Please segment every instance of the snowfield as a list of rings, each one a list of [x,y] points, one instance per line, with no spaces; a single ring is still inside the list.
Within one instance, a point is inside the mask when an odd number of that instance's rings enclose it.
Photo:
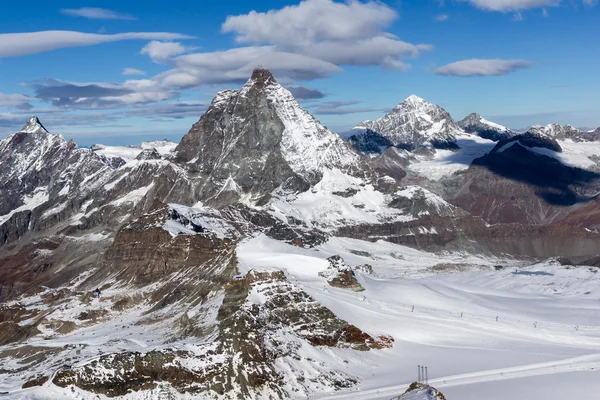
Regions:
[[[509,260],[486,259],[464,254],[436,255],[384,242],[368,243],[359,240],[336,238],[315,249],[307,250],[294,247],[261,236],[242,244],[238,250],[242,272],[254,268],[283,269],[290,279],[342,318],[373,335],[392,335],[396,340],[394,348],[353,355],[339,349],[324,349],[320,357],[329,358],[327,352],[350,362],[341,364],[342,372],[359,377],[361,383],[357,389],[322,397],[329,399],[389,399],[403,393],[411,382],[417,380],[416,365],[428,365],[431,384],[440,390],[450,400],[496,400],[537,398],[536,393],[544,393],[544,400],[560,400],[582,398],[600,389],[600,273],[589,267],[567,267],[551,262],[530,265]],[[357,293],[328,286],[317,274],[328,267],[326,257],[338,253],[352,266],[368,263],[373,266],[374,275],[356,274],[365,291]],[[538,392],[535,385],[543,385]],[[496,271],[495,265],[504,267]]]
[[[314,249],[303,249],[261,235],[242,241],[238,246],[239,271],[242,275],[253,269],[268,270],[283,270],[291,283],[308,293],[338,316],[372,335],[391,335],[395,340],[393,348],[363,352],[348,349],[310,346],[305,342],[297,352],[304,358],[295,364],[280,362],[276,366],[290,379],[294,379],[294,371],[311,371],[317,366],[360,379],[355,388],[339,391],[315,391],[310,398],[337,399],[391,399],[401,395],[416,378],[416,365],[428,365],[430,384],[440,390],[448,400],[532,400],[542,394],[544,400],[584,399],[600,391],[600,275],[596,268],[563,266],[551,261],[533,264],[507,259],[496,259],[460,253],[437,255],[382,241],[373,243],[347,238],[334,238]],[[153,326],[136,323],[143,320],[146,310],[142,305],[98,324],[63,335],[31,338],[28,345],[72,349],[65,363],[82,364],[101,354],[128,350],[147,351],[169,347],[191,350],[199,344],[189,340],[165,344],[171,322],[167,310],[164,322]],[[13,378],[0,378],[0,392],[9,392],[6,399],[59,399],[63,398],[104,399],[108,397],[78,390],[61,389],[47,382],[43,387],[20,389],[20,380]],[[328,269],[327,257],[340,254],[351,267],[368,264],[374,268],[371,275],[356,270],[356,277],[366,291],[358,292],[330,287],[318,273]],[[86,307],[75,301],[55,312],[52,317],[64,321],[74,320]],[[102,308],[108,297],[124,295],[130,288],[107,289],[101,298],[92,300],[93,309]],[[126,399],[153,399],[170,389],[160,387],[155,391],[126,395]],[[218,297],[201,306],[213,311],[206,324],[210,325],[223,298]],[[42,306],[38,295],[20,301],[29,307]],[[187,216],[192,209],[171,205]],[[48,366],[42,363],[36,369],[43,373]],[[192,398],[171,392],[172,398]],[[4,359],[14,368],[18,360]],[[253,294],[254,301],[261,301],[260,296]],[[199,310],[189,310],[190,316]]]
[[[481,157],[493,149],[497,142],[482,138],[476,135],[464,134],[458,135],[456,143],[461,149],[457,151],[437,149],[433,158],[431,159],[421,156],[416,157],[419,161],[410,165],[409,169],[432,180],[438,180],[445,176],[451,175],[456,172],[468,169],[474,159]]]

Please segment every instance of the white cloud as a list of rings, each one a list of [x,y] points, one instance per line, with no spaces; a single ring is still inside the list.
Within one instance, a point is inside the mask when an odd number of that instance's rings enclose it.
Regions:
[[[105,20],[105,19],[128,20],[135,20],[136,18],[130,15],[118,13],[114,11],[106,9],[101,8],[97,8],[83,7],[85,8],[71,9],[63,9],[60,11],[64,14],[72,16],[82,17],[90,19],[100,19]]]
[[[264,67],[270,69],[279,79],[306,80],[329,76],[342,71],[340,67],[332,63],[304,55],[279,51],[273,46],[253,46],[231,49],[226,51],[190,54],[177,57],[172,60],[176,68],[158,75],[152,79],[160,86],[166,88],[188,88],[204,84],[244,82],[249,78],[253,70],[258,67]]]
[[[493,76],[506,75],[519,69],[528,68],[534,65],[534,63],[524,60],[481,59],[471,59],[450,63],[435,70],[434,74],[440,75],[465,77],[480,76]]]
[[[187,50],[184,46],[177,42],[168,42],[152,41],[142,48],[141,54],[147,54],[151,58],[153,62],[158,63],[164,63],[171,57],[184,53]]]
[[[390,61],[397,61],[406,56],[414,57],[433,47],[426,45],[415,45],[401,41],[395,36],[382,30],[398,18],[397,11],[380,2],[372,1],[365,2],[355,1],[340,3],[329,0],[304,0],[300,4],[262,13],[252,12],[245,15],[229,16],[222,26],[223,32],[233,32],[237,42],[258,45],[273,45],[280,51],[301,54],[339,65],[402,65]]]
[[[448,20],[449,16],[446,14],[440,14],[435,17],[436,20],[442,22]]]
[[[132,68],[124,68],[122,72],[122,75],[144,75],[147,74],[143,71],[138,69]]]
[[[543,7],[555,7],[560,5],[564,1],[560,0],[460,0],[462,1],[466,1],[479,8],[490,11],[510,12]],[[597,2],[597,0],[582,0],[582,3],[586,6],[593,7]]]
[[[31,108],[30,101],[34,100],[33,98],[20,94],[5,94],[0,92],[0,107],[9,108],[15,108],[26,109]]]
[[[193,37],[177,33],[159,32],[135,32],[115,34],[94,34],[72,31],[42,31],[38,32],[18,33],[8,33],[0,34],[0,57],[20,56],[39,53],[64,48],[79,47],[126,40],[165,40],[188,39]]]
[[[357,39],[373,36],[379,34],[382,27],[387,26],[398,17],[397,12],[383,3],[375,2],[362,3],[358,1],[353,1],[345,3],[336,3],[330,0],[305,0],[298,5],[288,6],[278,10],[272,10],[266,13],[258,13],[253,11],[245,15],[227,17],[222,27],[223,31],[236,33],[236,40],[240,43],[270,43],[277,44],[283,47],[289,45],[295,47],[297,43],[305,45],[321,41]]]

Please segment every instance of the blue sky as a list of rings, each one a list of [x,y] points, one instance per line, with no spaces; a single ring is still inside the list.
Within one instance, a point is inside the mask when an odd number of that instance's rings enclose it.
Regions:
[[[600,80],[597,73],[600,60],[600,7],[595,0],[430,0],[351,1],[311,0],[296,2],[275,0],[206,2],[172,1],[105,1],[82,8],[80,1],[28,1],[27,8],[15,1],[0,5],[0,138],[22,127],[29,115],[38,115],[47,128],[85,145],[96,143],[132,143],[164,137],[178,140],[202,114],[217,91],[240,87],[257,65],[271,69],[278,80],[296,94],[303,106],[334,131],[344,131],[365,119],[376,119],[412,93],[447,109],[456,120],[474,112],[515,129],[553,122],[591,128],[600,127]]]

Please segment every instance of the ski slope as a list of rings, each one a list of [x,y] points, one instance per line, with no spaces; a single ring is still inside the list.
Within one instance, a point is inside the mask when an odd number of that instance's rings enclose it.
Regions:
[[[320,371],[335,371],[342,376],[357,378],[358,385],[342,390],[316,385],[308,393],[309,399],[392,399],[402,394],[417,377],[416,365],[428,366],[429,382],[451,400],[551,400],[586,399],[600,390],[600,274],[595,268],[563,266],[555,262],[528,263],[509,259],[499,259],[464,253],[434,254],[382,241],[374,243],[337,237],[313,249],[300,248],[261,235],[241,241],[237,250],[240,274],[253,270],[283,270],[291,283],[306,292],[341,318],[373,336],[387,335],[394,338],[393,348],[363,352],[347,348],[315,347],[306,342],[297,342],[299,358],[279,360],[276,366],[286,379],[296,379],[296,370],[317,376]],[[200,345],[191,338],[173,343],[164,341],[175,322],[176,309],[164,309],[164,320],[151,326],[144,323],[149,305],[140,304],[121,313],[111,311],[111,318],[63,335],[46,332],[28,341],[29,346],[64,349],[62,360],[49,359],[32,367],[40,373],[55,372],[64,364],[83,365],[101,354],[171,348],[194,350]],[[70,398],[91,399],[109,399],[80,389],[62,389],[48,382],[42,386],[22,390],[20,376],[0,376],[0,390],[9,392],[4,398],[25,400]],[[357,280],[366,290],[359,292],[330,287],[319,273],[329,268],[327,257],[338,254],[351,266],[372,265],[372,275],[355,270]],[[108,288],[87,307],[75,299],[53,312],[52,318],[63,321],[73,321],[86,309],[109,309],[115,296],[130,295],[143,296],[148,287],[135,294],[124,288]],[[222,299],[220,295],[188,311],[188,315],[209,310],[202,323],[213,326]],[[131,393],[122,398],[133,400],[154,398],[167,388],[161,386],[153,391]],[[43,306],[39,294],[22,300],[26,307]],[[17,368],[21,359],[5,357],[6,367]],[[290,333],[282,329],[280,338],[291,340]],[[170,391],[172,398],[193,398]],[[298,393],[294,399],[306,399],[307,393]]]
[[[529,265],[509,260],[492,260],[464,254],[448,254],[441,256],[383,242],[367,243],[357,240],[336,238],[316,249],[306,250],[289,246],[261,236],[240,246],[239,255],[241,267],[285,269],[290,279],[342,318],[373,335],[392,335],[395,339],[394,348],[358,354],[339,349],[322,350],[330,358],[347,360],[334,366],[360,379],[360,385],[348,391],[319,395],[314,398],[341,399],[390,399],[399,395],[417,378],[416,365],[428,365],[431,384],[440,390],[450,400],[501,399],[528,400],[538,384],[553,388],[544,392],[544,400],[563,400],[598,392],[600,385],[600,275],[587,267],[567,267],[551,262]],[[357,274],[359,281],[366,291],[358,293],[330,287],[317,274],[327,266],[326,257],[338,253],[354,266],[367,263],[373,266],[374,275]],[[491,266],[498,264],[506,267],[497,271]],[[575,389],[572,384],[574,378],[580,382]]]

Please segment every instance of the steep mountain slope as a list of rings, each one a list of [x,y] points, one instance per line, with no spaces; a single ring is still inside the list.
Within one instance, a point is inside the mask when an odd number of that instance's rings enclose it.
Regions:
[[[472,113],[456,124],[466,132],[475,134],[483,138],[498,141],[510,138],[514,133],[507,128],[489,121],[480,116],[479,114]]]
[[[100,158],[86,149],[80,149],[71,141],[67,143],[60,134],[49,134],[36,117],[32,117],[20,131],[0,141],[0,162],[2,166],[0,173],[0,185],[3,189],[0,201],[0,243],[6,243],[17,239],[28,230],[37,228],[39,220],[66,209],[74,209],[80,205],[72,199],[77,198],[82,202],[95,189],[97,181],[111,173],[111,167]]]
[[[475,215],[481,216],[490,223],[513,222],[537,224],[551,223],[564,218],[571,213],[584,206],[600,192],[600,174],[566,163],[560,158],[561,146],[555,139],[540,131],[530,131],[499,142],[487,155],[473,161],[472,165],[455,181],[460,182],[454,198],[452,202]],[[583,225],[594,230],[595,226]]]
[[[409,150],[413,150],[423,146],[444,149],[458,149],[456,142],[456,135],[462,131],[446,111],[439,106],[429,103],[417,96],[412,95],[396,106],[390,113],[377,120],[361,122],[358,127],[382,136],[387,139],[395,146]],[[364,142],[366,138],[360,134],[349,140],[356,142]],[[378,135],[367,133],[370,135],[379,139]]]
[[[212,102],[208,110],[183,139],[176,149],[178,162],[184,163],[190,171],[200,173],[205,182],[199,193],[200,198],[216,205],[222,205],[236,202],[243,198],[256,201],[280,186],[285,190],[304,191],[321,179],[324,168],[337,168],[346,172],[360,171],[362,163],[360,158],[343,140],[323,126],[299,105],[288,90],[279,85],[269,71],[258,68],[240,91],[231,90],[219,93]]]

